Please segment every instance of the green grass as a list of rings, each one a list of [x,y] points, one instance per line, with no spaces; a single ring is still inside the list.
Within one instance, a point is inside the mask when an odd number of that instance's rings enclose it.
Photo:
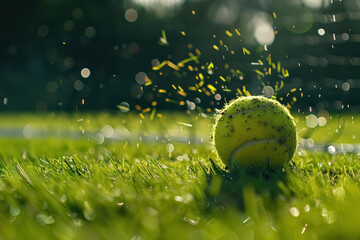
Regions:
[[[80,114],[76,115],[54,114],[40,116],[9,114],[2,116],[0,123],[3,128],[21,129],[29,124],[37,129],[44,129],[50,133],[47,137],[29,138],[9,137],[0,139],[0,239],[254,239],[357,239],[360,234],[358,223],[360,213],[359,158],[357,154],[343,154],[331,155],[326,153],[301,151],[296,154],[294,161],[284,167],[283,171],[251,173],[242,170],[228,172],[216,157],[209,141],[209,132],[212,120],[180,114],[167,114],[161,119],[139,121],[138,117],[132,115],[104,114]],[[304,120],[299,115],[298,120],[299,135],[313,139],[317,142],[333,141],[355,143],[354,135],[359,137],[359,116],[336,117],[325,126],[310,130],[305,127]],[[99,133],[104,125],[110,125],[121,134],[125,128],[131,134],[145,136],[166,136],[159,141],[145,142],[139,138],[131,141],[106,140],[100,145],[87,132]],[[177,142],[170,140],[176,136],[205,138],[203,143]],[[64,136],[59,138],[55,135],[62,131],[74,131],[81,134],[79,138],[74,139]],[[170,156],[166,146],[169,141],[175,146]],[[342,130],[336,132],[341,121]],[[190,123],[192,127],[181,124]]]

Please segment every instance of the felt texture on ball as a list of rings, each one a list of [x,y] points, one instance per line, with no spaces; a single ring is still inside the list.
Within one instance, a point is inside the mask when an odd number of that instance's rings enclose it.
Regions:
[[[289,162],[292,158],[295,152],[297,143],[297,135],[294,120],[288,109],[277,101],[260,96],[250,96],[248,97],[240,97],[232,101],[223,108],[217,116],[213,130],[213,140],[218,155],[224,164],[228,166],[251,167],[276,168],[282,167],[285,162]]]

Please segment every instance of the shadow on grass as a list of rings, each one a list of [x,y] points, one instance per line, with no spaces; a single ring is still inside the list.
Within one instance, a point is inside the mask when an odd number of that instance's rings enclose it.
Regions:
[[[285,197],[284,190],[285,188],[286,195],[292,194],[286,189],[287,182],[286,171],[282,169],[259,168],[245,169],[234,168],[225,170],[220,167],[210,158],[212,165],[211,171],[206,173],[208,185],[205,192],[208,202],[208,207],[209,211],[222,207],[230,206],[235,207],[241,210],[245,210],[248,194],[252,194],[260,196],[265,200],[264,205],[272,205],[280,198]],[[273,206],[265,206],[270,208]],[[291,168],[291,163],[290,166],[287,168]]]

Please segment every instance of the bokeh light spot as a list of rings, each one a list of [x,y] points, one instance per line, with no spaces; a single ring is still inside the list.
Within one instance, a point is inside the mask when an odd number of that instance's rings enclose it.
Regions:
[[[136,82],[140,85],[144,85],[146,83],[146,79],[148,78],[146,74],[147,73],[141,72],[140,72],[136,74],[135,78]]]
[[[161,62],[157,59],[153,59],[151,62],[151,65],[154,67],[159,65],[160,63]]]
[[[35,128],[34,130],[30,124],[27,124],[23,129],[23,134],[25,138],[30,138],[34,136],[35,134]]]
[[[85,29],[85,33],[86,37],[91,38],[93,38],[96,34],[96,29],[94,27],[90,26]]]
[[[135,22],[137,20],[138,16],[138,14],[136,10],[131,8],[127,10],[126,9],[125,15],[124,13],[125,19],[129,22]]]
[[[323,0],[303,0],[303,2],[307,7],[315,9],[320,8],[325,4],[323,3],[327,1],[325,0],[325,1]]]
[[[41,25],[40,27],[39,25],[37,32],[39,36],[43,38],[47,36],[50,30],[48,26],[46,25]]]
[[[318,29],[318,33],[321,37],[322,36],[325,34],[325,30],[323,28],[319,28],[321,29]]]
[[[102,129],[101,131],[103,135],[107,138],[109,138],[113,137],[114,133],[114,130],[112,126],[110,125],[105,125]]]
[[[83,17],[83,10],[80,8],[75,8],[72,13],[72,15],[75,19],[79,19]]]
[[[318,124],[318,120],[316,116],[312,114],[311,114],[307,116],[306,119],[306,125],[310,128],[315,128]]]
[[[349,34],[347,33],[343,33],[341,36],[344,41],[348,41],[349,39]]]
[[[84,78],[88,78],[89,77],[91,73],[89,69],[87,68],[83,68],[81,71],[81,76]]]
[[[326,125],[327,121],[325,117],[319,117],[318,120],[318,125],[321,126],[321,127]]]
[[[65,21],[64,25],[64,29],[69,32],[73,30],[74,28],[74,22],[72,20],[68,20],[66,21]]]
[[[314,140],[311,138],[307,138],[309,139],[305,139],[304,142],[304,146],[308,148],[313,148],[314,146]]]
[[[102,145],[100,144],[104,143],[105,139],[104,135],[100,133],[97,133],[94,138],[94,140],[98,145]]]
[[[195,103],[188,100],[186,101],[188,110],[192,110],[191,111],[195,110],[196,106],[196,104]]]
[[[74,86],[75,90],[80,91],[83,89],[84,85],[84,84],[81,80],[77,80],[76,82],[75,80]]]
[[[273,42],[275,38],[275,34],[273,29],[270,25],[266,23],[263,23],[257,26],[256,27],[254,35],[257,42],[262,45],[271,45]]]
[[[131,0],[131,1],[145,9],[150,12],[152,12],[159,18],[170,17],[175,15],[177,11],[185,1],[186,0],[135,0]]]
[[[345,91],[349,91],[350,89],[350,84],[348,82],[344,82],[342,85],[342,89]]]
[[[129,52],[132,54],[137,54],[139,52],[140,48],[138,44],[134,42],[132,43],[130,43],[129,46]]]

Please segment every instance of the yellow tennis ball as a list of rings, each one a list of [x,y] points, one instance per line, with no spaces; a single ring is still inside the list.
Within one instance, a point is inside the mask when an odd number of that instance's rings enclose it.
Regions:
[[[285,106],[281,105],[278,101],[259,96],[252,96],[248,97],[240,97],[232,101],[221,110],[216,119],[213,130],[213,140],[218,155],[226,166],[230,166],[235,165],[241,167],[280,168],[285,162],[289,162],[293,158],[297,143],[297,135],[294,120],[289,111]]]

